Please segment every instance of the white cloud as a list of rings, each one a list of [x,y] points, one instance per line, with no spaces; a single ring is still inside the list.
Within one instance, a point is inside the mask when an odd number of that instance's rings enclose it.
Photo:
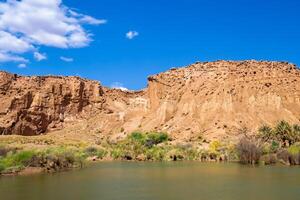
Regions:
[[[29,62],[28,60],[20,56],[14,55],[8,53],[2,52],[0,52],[0,62],[25,62],[25,63]]]
[[[19,53],[23,53],[32,49],[33,49],[33,46],[27,41],[23,38],[20,39],[13,35],[7,32],[3,31],[0,30],[0,51],[10,52]]]
[[[0,2],[0,52],[8,54],[15,57],[20,57],[16,55],[33,50],[42,45],[51,47],[62,48],[78,48],[88,46],[92,40],[91,37],[92,35],[85,30],[82,25],[84,24],[97,25],[106,23],[106,20],[100,20],[87,15],[80,14],[63,5],[62,0],[8,0],[5,2]]]
[[[72,58],[61,56],[60,59],[66,62],[72,62],[75,60]]]
[[[48,59],[47,58],[46,54],[43,54],[38,52],[34,52],[34,56],[35,60],[40,61]]]
[[[18,65],[18,68],[26,68],[28,66],[26,64],[22,63]]]
[[[93,25],[106,24],[107,22],[107,20],[101,19],[101,20],[93,18],[93,17],[86,15],[80,14],[72,10],[69,11],[69,12],[71,16],[79,18],[79,20],[80,22],[89,24]]]
[[[112,83],[110,87],[114,89],[118,89],[123,91],[127,91],[129,90],[125,87],[124,86],[122,83],[118,82],[113,82],[115,83]]]
[[[132,39],[138,36],[140,34],[136,31],[130,31],[126,33],[126,37],[131,40]]]

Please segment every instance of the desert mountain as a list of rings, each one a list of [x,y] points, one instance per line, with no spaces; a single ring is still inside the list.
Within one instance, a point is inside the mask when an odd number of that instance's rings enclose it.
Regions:
[[[286,120],[292,123],[299,123],[300,115],[300,71],[295,65],[284,62],[232,61],[218,61],[212,62],[196,63],[186,67],[172,69],[166,72],[148,77],[148,87],[141,91],[124,91],[103,87],[99,82],[73,77],[46,76],[42,77],[25,77],[0,71],[0,134],[8,135],[16,134],[29,136],[43,134],[49,134],[53,131],[60,134],[75,132],[79,134],[95,134],[119,138],[135,130],[149,131],[153,130],[168,132],[174,139],[191,140],[200,136],[204,136],[209,139],[234,137],[237,133],[237,129],[244,127],[254,130],[263,124],[273,124],[280,120]]]

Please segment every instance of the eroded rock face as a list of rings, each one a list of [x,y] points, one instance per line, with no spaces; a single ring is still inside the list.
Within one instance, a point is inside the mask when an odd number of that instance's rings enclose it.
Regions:
[[[28,136],[42,134],[52,129],[61,128],[64,122],[73,118],[79,117],[79,115],[85,112],[92,113],[96,108],[100,109],[104,101],[102,88],[98,82],[86,80],[75,77],[54,77],[50,76],[44,77],[24,77],[4,72],[0,72],[0,97],[1,101],[0,108],[0,134],[18,134]]]
[[[96,82],[73,77],[23,77],[1,72],[0,89],[0,134],[14,134],[31,135],[40,134],[53,129],[60,129],[66,126],[70,131],[99,133],[117,138],[124,137],[132,131],[137,130],[149,131],[153,130],[169,132],[176,139],[192,140],[203,135],[208,139],[234,137],[238,128],[247,127],[254,130],[263,124],[273,124],[280,120],[286,120],[292,123],[299,123],[300,115],[300,72],[295,65],[281,62],[269,62],[247,61],[240,62],[222,61],[197,63],[187,67],[174,69],[148,78],[148,87],[144,90],[136,92],[129,92],[102,87]],[[74,120],[86,116],[76,126],[68,125],[68,121]]]
[[[145,125],[153,123],[158,125],[162,124],[158,129],[165,129],[170,132],[177,133],[177,137],[184,137],[191,138],[191,135],[196,135],[201,132],[212,137],[228,136],[237,133],[236,129],[242,127],[247,127],[253,130],[264,124],[272,124],[284,119],[292,123],[298,123],[300,118],[300,72],[295,65],[281,62],[266,62],[248,61],[240,62],[218,61],[216,62],[196,63],[185,68],[174,69],[161,74],[149,77],[149,84],[148,91],[151,108],[150,114],[145,121]]]

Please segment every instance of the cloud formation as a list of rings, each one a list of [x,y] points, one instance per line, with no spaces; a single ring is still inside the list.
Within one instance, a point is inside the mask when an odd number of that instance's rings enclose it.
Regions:
[[[126,33],[126,37],[131,40],[132,39],[133,39],[139,35],[140,34],[136,31],[130,31]]]
[[[28,66],[26,64],[22,63],[18,65],[18,68],[26,68]]]
[[[1,52],[0,50],[0,62],[25,62],[25,63],[29,62],[28,60],[20,56],[14,55],[13,55],[9,53]]]
[[[46,54],[43,54],[38,52],[34,52],[34,56],[35,60],[40,61],[48,59],[47,58]]]
[[[113,82],[115,83],[112,83],[110,87],[114,89],[118,89],[123,91],[127,91],[129,90],[125,87],[124,86],[122,83],[118,82]]]
[[[34,50],[39,46],[43,45],[44,46],[60,48],[79,48],[88,46],[92,39],[91,38],[92,35],[85,30],[82,25],[84,24],[97,25],[106,23],[106,20],[99,20],[87,15],[76,12],[64,5],[63,6],[62,0],[8,0],[5,2],[0,2],[0,61],[5,62],[9,61],[22,62],[22,58],[19,54]]]
[[[72,62],[75,60],[72,58],[62,56],[59,58],[63,61],[68,62]]]

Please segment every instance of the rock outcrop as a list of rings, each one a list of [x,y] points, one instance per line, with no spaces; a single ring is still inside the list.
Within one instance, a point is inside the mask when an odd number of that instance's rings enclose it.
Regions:
[[[145,124],[150,123],[161,125],[157,128],[176,133],[180,137],[191,138],[192,135],[203,134],[207,134],[213,137],[227,137],[237,133],[237,129],[243,127],[247,127],[254,130],[263,124],[272,124],[284,119],[293,123],[299,122],[300,116],[300,70],[294,65],[282,62],[261,62],[253,61],[233,62],[220,61],[216,62],[197,63],[184,68],[174,69],[164,73],[149,77],[149,84],[148,91],[151,108],[150,117],[146,117]]]
[[[152,130],[169,132],[176,139],[192,140],[204,136],[210,139],[233,137],[237,134],[237,128],[246,127],[254,130],[263,124],[272,124],[284,119],[292,123],[299,123],[300,115],[300,71],[295,65],[283,62],[269,62],[247,61],[237,62],[229,61],[199,62],[183,68],[174,68],[166,72],[148,77],[148,87],[140,92],[124,91],[102,87],[98,82],[72,77],[23,77],[3,72],[0,72],[0,98],[2,103],[0,107],[0,134],[10,134],[33,135],[45,133],[52,130],[65,128],[70,131],[91,132],[118,138],[123,137],[128,133],[135,130],[141,130],[148,131]],[[76,119],[78,123],[67,123]]]
[[[0,108],[0,134],[6,135],[11,134],[17,134],[29,136],[41,134],[53,129],[62,128],[64,122],[80,116],[80,115],[88,113],[88,115],[92,114],[94,110],[101,109],[104,101],[103,97],[103,90],[98,82],[81,79],[77,77],[56,77],[52,76],[38,77],[24,77],[4,72],[0,72],[0,97],[1,101]]]

